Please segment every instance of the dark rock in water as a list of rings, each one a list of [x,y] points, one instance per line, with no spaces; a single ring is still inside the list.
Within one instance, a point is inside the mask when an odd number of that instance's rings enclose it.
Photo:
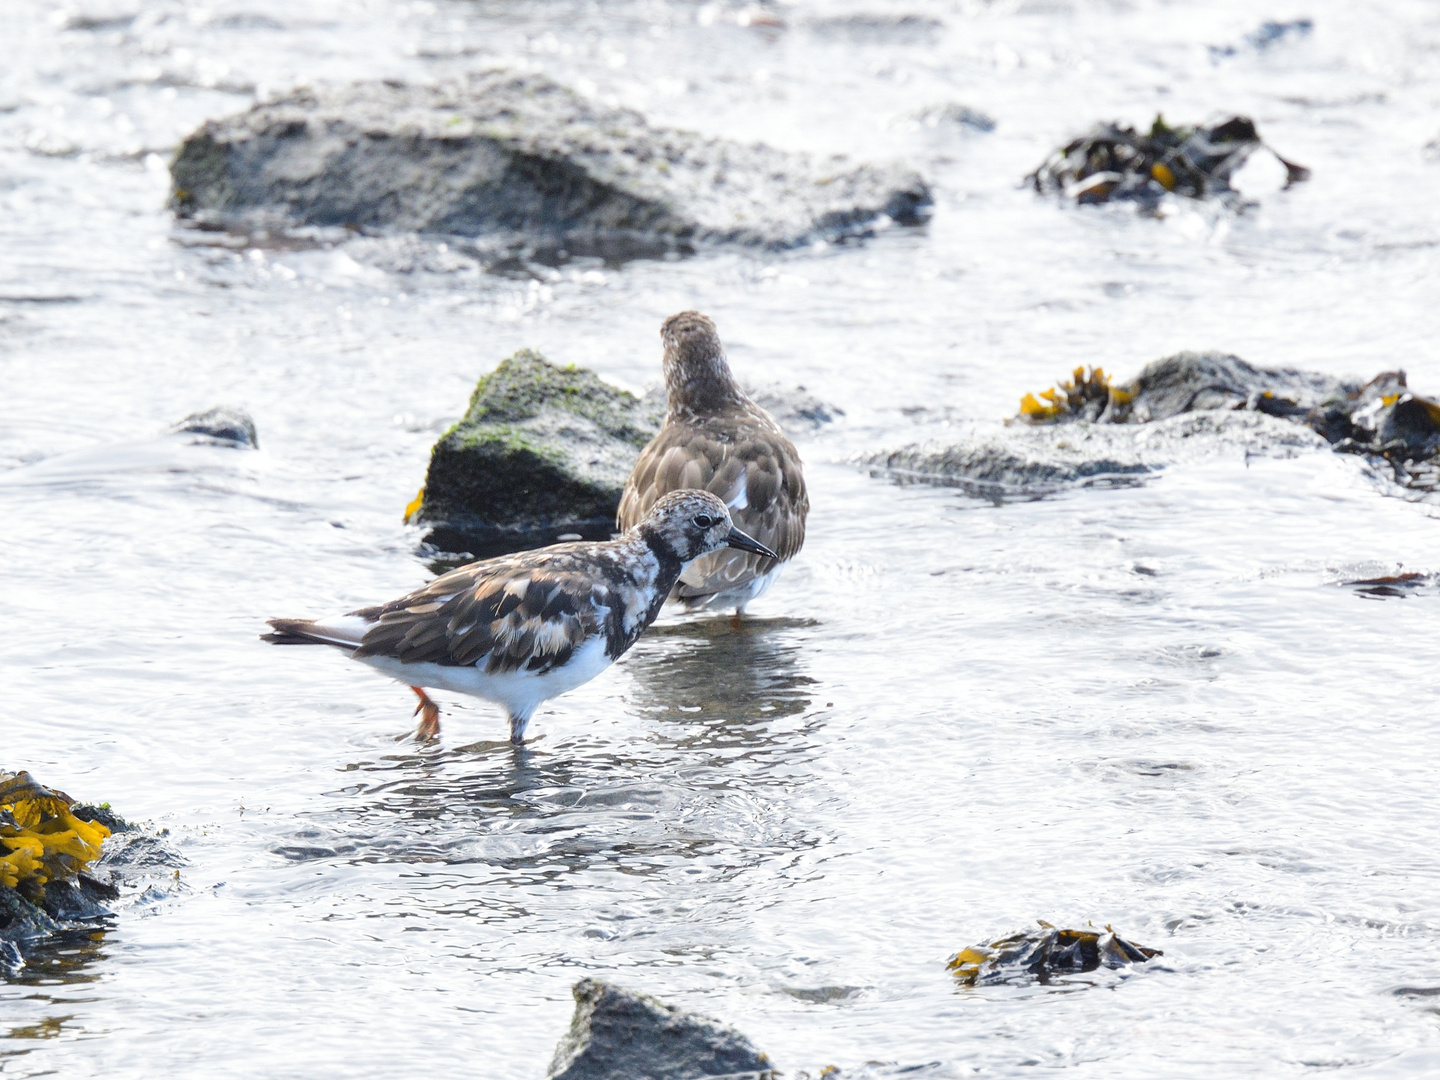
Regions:
[[[646,996],[586,978],[573,987],[576,1009],[569,1032],[560,1040],[548,1075],[550,1080],[699,1080],[718,1077],[727,1080],[779,1080],[779,1072],[742,1034],[713,1020],[684,1012]]]
[[[431,528],[426,540],[440,550],[484,555],[549,544],[564,538],[608,539],[614,529],[619,499],[639,452],[659,430],[667,404],[663,387],[638,398],[582,368],[554,366],[532,350],[521,350],[479,381],[465,415],[442,436],[433,449],[422,496],[410,519]],[[787,430],[816,429],[844,413],[804,390],[773,385],[752,392]]]
[[[1210,127],[1190,126],[1171,127],[1158,114],[1148,135],[1115,123],[1102,123],[1057,151],[1025,179],[1040,193],[1056,192],[1081,204],[1125,200],[1154,205],[1169,192],[1197,199],[1212,197],[1234,202],[1239,195],[1230,185],[1231,176],[1260,148],[1275,153],[1262,142],[1252,120],[1240,116]],[[1274,154],[1286,171],[1286,186],[1309,178],[1309,170]]]
[[[172,426],[170,432],[180,434],[187,433],[205,436],[211,439],[232,444],[238,447],[258,448],[258,439],[255,423],[244,410],[223,406],[219,406],[203,412],[190,414]]]
[[[949,959],[947,967],[961,981],[970,986],[1020,982],[1036,982],[1048,986],[1056,977],[1095,971],[1100,968],[1117,969],[1144,963],[1164,953],[1159,950],[1136,945],[1123,939],[1108,925],[1104,931],[1058,929],[1040,920],[1038,930],[1023,931],[987,944],[965,948]]]
[[[498,242],[544,241],[573,252],[652,254],[711,241],[779,248],[867,232],[883,218],[909,225],[923,220],[933,199],[920,176],[899,166],[859,165],[651,127],[638,113],[594,103],[539,75],[492,71],[437,88],[382,81],[301,90],[238,115],[207,123],[183,142],[172,164],[172,206],[179,217],[203,224],[246,227],[329,226],[493,237]]]
[[[1340,407],[1357,400],[1363,388],[1357,383],[1291,368],[1259,369],[1236,356],[1213,352],[1183,352],[1147,365],[1135,380],[1114,388],[1097,419],[1107,423],[1146,423],[1190,412],[1223,409],[1249,409],[1287,418],[1318,413],[1331,406]]]
[[[1245,35],[1240,45],[1208,46],[1212,61],[1235,56],[1244,51],[1263,52],[1278,44],[1298,40],[1309,35],[1313,29],[1313,21],[1307,17],[1288,21],[1266,20],[1255,30]]]
[[[432,526],[431,542],[453,551],[533,546],[554,541],[567,533],[600,540],[611,534],[621,493],[635,459],[660,425],[654,406],[578,367],[555,367],[534,351],[521,350],[479,381],[465,415],[435,444],[426,478],[422,504],[414,519]]]

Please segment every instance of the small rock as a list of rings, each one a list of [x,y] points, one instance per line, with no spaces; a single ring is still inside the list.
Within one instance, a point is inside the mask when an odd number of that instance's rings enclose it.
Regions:
[[[807,25],[819,36],[844,38],[858,43],[917,44],[932,42],[944,30],[945,24],[940,20],[923,14],[876,11],[814,18]]]
[[[1243,36],[1241,43],[1208,47],[1212,61],[1235,56],[1244,51],[1263,52],[1278,44],[1295,41],[1309,35],[1313,29],[1313,21],[1307,17],[1286,21],[1266,20],[1257,29]]]
[[[243,447],[258,449],[258,439],[255,423],[244,410],[225,406],[219,406],[202,412],[190,414],[170,428],[171,433],[185,433],[201,435],[219,442],[231,444],[238,448]]]
[[[956,128],[967,128],[977,132],[989,133],[995,129],[997,121],[983,112],[958,103],[944,103],[927,107],[914,114],[914,119],[921,127],[933,129]]]
[[[590,979],[583,979],[572,988],[577,1005],[570,1029],[557,1046],[548,1080],[701,1080],[708,1077],[729,1080],[780,1080],[766,1055],[758,1051],[742,1034],[716,1021],[682,1011],[646,996]]]
[[[1046,986],[1057,976],[1095,971],[1100,968],[1117,969],[1144,963],[1164,953],[1159,950],[1136,945],[1123,939],[1108,925],[1104,931],[1059,929],[1041,920],[1038,930],[1022,931],[988,944],[968,947],[950,958],[947,967],[961,981],[970,986],[1033,981]]]
[[[223,120],[210,121],[184,141],[172,163],[172,207],[179,218],[229,227],[343,226],[371,230],[490,236],[509,242],[544,240],[566,250],[633,255],[692,250],[698,242],[726,242],[780,248],[870,231],[882,218],[909,225],[924,220],[933,198],[918,174],[898,166],[858,165],[649,126],[640,114],[592,102],[539,75],[492,71],[439,87],[384,81],[302,90]]]
[[[1214,197],[1231,204],[1239,204],[1240,196],[1229,180],[1255,151],[1262,149],[1275,154],[1261,140],[1252,120],[1238,116],[1210,127],[1192,126],[1171,127],[1158,114],[1148,135],[1115,123],[1101,123],[1055,152],[1026,179],[1038,193],[1056,192],[1081,204],[1129,200],[1154,207],[1168,192],[1197,199]],[[1285,170],[1286,186],[1309,178],[1309,170],[1275,155]]]

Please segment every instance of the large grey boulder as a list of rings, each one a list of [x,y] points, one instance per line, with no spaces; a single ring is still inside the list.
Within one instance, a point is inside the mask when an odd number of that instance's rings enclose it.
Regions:
[[[569,1030],[559,1043],[548,1074],[549,1080],[773,1080],[779,1080],[779,1072],[773,1068],[767,1056],[756,1049],[744,1035],[718,1022],[665,1005],[656,999],[590,979],[583,979],[572,988],[577,1007]]]
[[[549,239],[576,249],[622,245],[676,249],[711,240],[780,248],[866,231],[883,219],[909,224],[922,221],[932,200],[928,185],[914,172],[895,165],[859,165],[650,126],[640,114],[590,101],[540,75],[492,71],[438,87],[383,81],[301,89],[241,114],[208,122],[184,141],[173,160],[171,205],[179,217],[202,223],[241,227],[344,226],[371,230]]]

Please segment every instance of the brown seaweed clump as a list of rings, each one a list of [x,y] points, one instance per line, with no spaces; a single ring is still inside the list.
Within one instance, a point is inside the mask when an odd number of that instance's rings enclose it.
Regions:
[[[1158,113],[1148,134],[1117,123],[1102,123],[1059,149],[1026,178],[1038,193],[1058,193],[1081,204],[1128,200],[1154,205],[1168,192],[1196,199],[1211,197],[1229,199],[1236,195],[1229,179],[1258,148],[1270,149],[1260,138],[1252,119],[1238,116],[1212,126],[1170,126]],[[1309,170],[1274,154],[1286,170],[1286,187],[1309,178]]]
[[[82,820],[70,812],[74,801],[63,793],[42,787],[25,770],[15,774],[0,773],[0,856],[0,887],[14,889],[34,903],[43,898],[46,884],[56,880],[73,877],[100,856],[103,842],[111,833],[103,823]]]
[[[1059,929],[1042,920],[1037,920],[1040,929],[1016,933],[988,944],[965,948],[950,958],[946,967],[967,986],[1036,981],[1047,986],[1053,976],[1090,972],[1102,967],[1115,969],[1146,962],[1164,952],[1136,945],[1123,939],[1108,924],[1103,931]]]

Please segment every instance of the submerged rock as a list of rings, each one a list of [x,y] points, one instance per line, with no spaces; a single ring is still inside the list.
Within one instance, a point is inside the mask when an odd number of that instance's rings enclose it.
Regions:
[[[1313,21],[1307,17],[1286,21],[1268,20],[1242,38],[1240,43],[1208,47],[1212,60],[1218,60],[1238,55],[1243,51],[1264,52],[1276,45],[1301,39],[1308,36],[1313,29]]]
[[[729,1080],[779,1080],[779,1073],[745,1036],[719,1022],[666,1005],[653,998],[590,979],[583,979],[572,988],[577,1005],[570,1029],[557,1045],[548,1080],[701,1080],[708,1077]]]
[[[1227,452],[1281,458],[1329,446],[1339,451],[1370,455],[1388,461],[1399,481],[1417,489],[1440,491],[1440,403],[1408,392],[1403,372],[1386,372],[1365,383],[1292,368],[1263,369],[1228,354],[1186,352],[1148,364],[1136,378],[1116,384],[1099,369],[1076,369],[1071,378],[1037,395],[1025,394],[1016,423],[999,430],[979,428],[957,441],[902,447],[862,456],[860,463],[902,479],[951,484],[998,496],[1043,494],[1070,485],[1133,483],[1171,464]]]
[[[407,519],[430,527],[428,542],[444,551],[489,554],[552,543],[563,538],[607,539],[613,533],[620,496],[640,451],[659,430],[667,404],[663,387],[638,397],[607,383],[585,368],[556,366],[529,349],[519,351],[478,382],[465,415],[435,443],[422,493],[407,511]],[[800,388],[768,385],[753,394],[787,430],[815,429],[843,415],[843,411]]]
[[[1158,114],[1148,134],[1117,123],[1101,123],[1055,152],[1026,179],[1038,193],[1058,193],[1081,204],[1128,200],[1154,205],[1169,192],[1197,199],[1212,197],[1234,202],[1239,193],[1229,184],[1232,177],[1256,150],[1265,149],[1285,167],[1286,187],[1309,178],[1309,170],[1284,159],[1263,143],[1252,120],[1238,116],[1212,126],[1171,126]]]
[[[208,410],[188,415],[170,428],[172,434],[196,434],[220,442],[258,450],[257,430],[253,420],[244,410],[226,406],[218,406]]]
[[[1039,921],[1040,929],[1020,932],[988,944],[968,947],[950,958],[946,966],[962,982],[969,986],[1034,981],[1047,986],[1054,977],[1094,971],[1100,968],[1117,969],[1144,963],[1164,953],[1160,950],[1136,945],[1123,939],[1107,925],[1103,931],[1058,929],[1046,922]]]
[[[928,185],[913,171],[891,165],[860,165],[652,127],[637,113],[592,102],[540,75],[492,71],[439,87],[381,81],[300,90],[227,119],[209,121],[184,141],[172,163],[171,205],[179,217],[200,223],[244,227],[334,226],[546,241],[576,251],[651,253],[719,241],[778,248],[866,232],[883,219],[909,224],[922,221],[932,200]]]

